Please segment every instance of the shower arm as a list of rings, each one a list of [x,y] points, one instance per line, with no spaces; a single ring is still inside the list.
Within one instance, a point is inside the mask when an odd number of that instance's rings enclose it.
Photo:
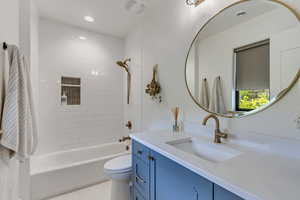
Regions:
[[[131,86],[131,74],[128,68],[127,66],[126,68],[127,65],[125,61],[124,63],[126,66],[122,66],[125,70],[127,73],[127,104],[131,103],[130,102],[130,98]]]
[[[131,61],[131,59],[126,59],[126,60],[122,62],[123,61],[118,61],[117,63],[120,67],[124,68],[124,69],[127,73],[127,104],[131,103],[130,102],[130,98],[131,86],[131,74],[129,70],[128,65],[127,63]]]

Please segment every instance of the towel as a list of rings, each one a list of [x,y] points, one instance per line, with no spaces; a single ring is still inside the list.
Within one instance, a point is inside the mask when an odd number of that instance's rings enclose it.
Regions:
[[[224,99],[221,82],[221,78],[219,77],[217,77],[214,81],[213,87],[211,95],[209,109],[211,112],[223,114],[227,113],[225,105]]]
[[[5,99],[5,97],[7,93],[8,84],[9,74],[9,66],[8,55],[7,51],[1,51],[1,55],[0,62],[1,62],[0,67],[0,134],[2,134],[3,133],[2,126],[3,110]]]
[[[19,160],[23,160],[27,158],[34,153],[37,145],[37,133],[35,115],[33,104],[29,70],[26,62],[24,56],[20,54],[19,49],[15,46],[9,44],[7,51],[8,51],[9,65],[9,76],[7,92],[5,99],[3,110],[2,123],[2,128],[3,132],[1,137],[0,144],[4,147],[14,152]]]
[[[10,158],[9,154],[9,150],[0,145],[0,199],[9,199],[9,178],[10,166],[9,162]],[[0,56],[0,137],[1,139],[1,134],[3,134],[2,126],[1,123],[3,115],[3,110],[5,98],[7,91],[8,80],[9,74],[9,68],[8,55],[7,51],[1,51]]]
[[[202,81],[202,85],[200,93],[200,99],[199,101],[200,105],[207,109],[209,108],[209,92],[207,79],[203,79]]]

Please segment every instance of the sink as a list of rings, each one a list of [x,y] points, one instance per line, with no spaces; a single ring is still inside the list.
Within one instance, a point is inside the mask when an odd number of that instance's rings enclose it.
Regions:
[[[216,144],[207,140],[198,139],[194,138],[189,138],[187,139],[177,140],[175,141],[167,142],[167,144],[187,153],[192,154],[202,159],[215,163],[220,163],[238,156],[243,153],[239,151],[230,147],[225,144]]]

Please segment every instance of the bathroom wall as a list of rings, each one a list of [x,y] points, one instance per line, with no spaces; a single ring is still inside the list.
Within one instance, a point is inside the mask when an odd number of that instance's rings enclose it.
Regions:
[[[141,99],[143,94],[143,86],[141,76],[142,78],[142,64],[141,66],[142,58],[142,46],[140,45],[143,40],[142,36],[140,31],[136,31],[128,36],[126,40],[125,50],[127,58],[133,58],[129,65],[130,70],[132,75],[132,80],[130,98],[130,104],[127,104],[127,92],[126,94],[127,88],[126,76],[124,73],[124,82],[125,80],[124,89],[124,120],[128,121],[128,120],[132,121],[133,128],[131,132],[136,132],[142,130],[141,118],[142,118],[141,112],[142,108],[142,103]],[[127,135],[131,133],[129,130],[124,131]]]
[[[35,113],[37,116],[36,120],[39,120],[37,109],[38,107],[38,97],[39,79],[38,81],[39,73],[39,66],[38,59],[39,55],[38,48],[38,35],[39,31],[38,29],[39,15],[37,6],[35,0],[22,0],[20,3],[20,31],[19,29],[20,35],[20,48],[23,54],[25,55],[30,68],[30,71],[32,87],[33,97],[34,101]],[[30,193],[30,163],[29,159],[20,164],[19,183],[19,195],[20,199],[25,200],[31,200]]]
[[[142,82],[142,90],[136,92],[142,92],[140,99],[142,106],[139,110],[141,114],[140,120],[142,130],[152,129],[154,127],[170,128],[171,119],[170,108],[179,105],[184,111],[184,119],[187,123],[199,124],[207,113],[204,112],[194,104],[187,92],[185,84],[184,69],[186,56],[190,45],[197,32],[206,21],[224,7],[236,1],[234,0],[226,0],[222,1],[214,0],[207,0],[196,8],[186,6],[184,1],[178,1],[166,0],[164,1],[155,2],[156,9],[150,15],[146,15],[143,24],[135,30],[128,36],[126,49],[130,49],[131,54],[141,68],[142,74],[140,78]],[[258,114],[241,119],[227,120],[223,118],[222,127],[228,127],[231,133],[238,134],[260,134],[295,139],[300,139],[300,130],[296,129],[296,125],[294,121],[300,114],[300,108],[299,104],[300,94],[299,82],[292,91],[281,101],[268,110]],[[159,64],[159,77],[163,90],[163,104],[158,104],[150,100],[148,96],[144,94],[144,88],[151,79],[153,64]],[[285,1],[300,11],[300,2],[295,0]],[[136,51],[135,56],[131,53]],[[163,16],[161,13],[168,13]]]
[[[20,4],[19,0],[0,0],[0,28],[1,26],[0,33],[0,37],[1,49],[2,47],[2,42],[6,41],[7,43],[12,44],[19,45],[19,35],[20,25],[19,14]],[[3,180],[3,177],[8,176],[10,183],[8,186],[7,191],[12,197],[17,199],[18,193],[18,179],[19,163],[16,159],[12,159],[8,165],[0,160],[0,179]],[[3,171],[7,167],[9,168],[9,172],[7,175],[7,171]],[[1,185],[1,189],[5,188]]]
[[[107,143],[116,142],[123,134],[123,71],[114,63],[118,60],[123,59],[124,55],[124,40],[106,35],[97,34],[83,30],[57,22],[41,18],[39,36],[40,62],[39,81],[40,79],[39,96],[40,127],[38,151],[37,155],[44,154],[76,148],[85,147]],[[81,106],[62,106],[60,100],[60,95],[61,91],[60,86],[61,76],[80,77],[82,82],[81,87]],[[86,37],[86,40],[79,39],[80,36]]]
[[[1,3],[0,10],[0,24],[1,28],[0,35],[0,41],[7,41],[8,43],[19,44],[19,0],[8,0],[10,1],[4,0],[0,0],[0,5]]]

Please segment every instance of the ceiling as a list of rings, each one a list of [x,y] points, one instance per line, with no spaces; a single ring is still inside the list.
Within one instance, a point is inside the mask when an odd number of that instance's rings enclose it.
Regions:
[[[136,12],[131,12],[126,9],[126,6],[131,5],[130,2],[134,4],[135,3],[139,5],[145,5],[149,8],[148,0],[36,0],[39,10],[41,18],[42,17],[54,20],[71,25],[72,25],[95,32],[107,34],[122,38],[126,37],[126,36],[130,31],[141,19],[144,12],[140,13]],[[84,16],[91,16],[96,19],[94,23],[89,23],[84,20]]]

